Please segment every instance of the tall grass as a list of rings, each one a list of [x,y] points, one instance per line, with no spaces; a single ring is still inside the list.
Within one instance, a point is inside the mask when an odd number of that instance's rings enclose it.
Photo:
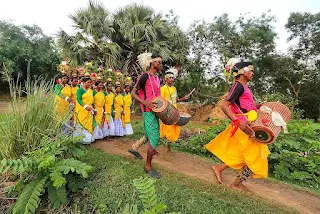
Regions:
[[[25,153],[33,150],[39,146],[43,138],[54,138],[59,136],[61,132],[61,125],[57,122],[54,111],[54,102],[53,81],[47,81],[41,77],[36,78],[32,81],[28,74],[27,80],[24,85],[24,87],[19,83],[19,79],[15,81],[11,76],[12,69],[4,67],[3,75],[9,84],[11,100],[10,101],[10,111],[1,117],[0,126],[0,159],[5,158],[18,158]]]

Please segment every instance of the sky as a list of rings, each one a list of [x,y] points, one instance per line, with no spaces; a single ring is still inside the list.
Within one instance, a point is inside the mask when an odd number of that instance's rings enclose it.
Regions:
[[[284,26],[289,16],[290,12],[308,12],[315,13],[320,12],[320,0],[229,0],[174,0],[162,0],[158,1],[152,0],[100,0],[109,11],[113,12],[119,8],[133,2],[139,3],[150,6],[156,11],[165,14],[171,9],[179,16],[179,24],[182,29],[186,31],[190,25],[195,20],[200,20],[211,21],[215,17],[227,12],[232,20],[236,20],[241,13],[249,13],[253,16],[259,16],[264,12],[271,10],[271,14],[276,16],[277,21],[275,25],[275,30],[278,35],[276,42],[278,51],[285,52],[288,47],[287,39],[288,35]],[[46,34],[53,36],[61,28],[71,34],[73,30],[71,21],[68,17],[69,14],[73,14],[78,8],[87,6],[88,0],[0,0],[0,20],[11,20],[18,24],[24,24],[31,25],[35,24],[41,27]]]

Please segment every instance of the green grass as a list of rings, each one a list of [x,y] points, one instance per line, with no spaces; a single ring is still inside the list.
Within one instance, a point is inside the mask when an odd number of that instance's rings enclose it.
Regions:
[[[242,193],[204,182],[162,169],[161,170],[163,177],[155,182],[156,189],[159,199],[168,206],[168,211],[179,211],[182,213],[199,213],[203,214],[208,213],[226,213],[230,214],[235,213],[295,213],[295,212],[282,206],[278,206],[258,197]],[[90,176],[85,188],[82,193],[85,197],[76,197],[71,200],[75,203],[86,204],[86,210],[91,210],[98,207],[105,207],[105,213],[120,213],[126,204],[137,204],[141,207],[137,192],[134,188],[132,184],[133,179],[146,175],[143,171],[143,162],[139,160],[112,155],[97,150],[93,148],[88,148],[88,153],[85,157],[85,161],[94,166],[94,171]]]

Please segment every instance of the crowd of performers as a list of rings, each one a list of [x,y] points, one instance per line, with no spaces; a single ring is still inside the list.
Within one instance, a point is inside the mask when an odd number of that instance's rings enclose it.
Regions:
[[[66,134],[71,134],[75,137],[82,136],[81,143],[88,144],[92,143],[97,139],[102,139],[108,136],[118,136],[133,135],[133,130],[131,124],[132,105],[131,88],[132,83],[131,78],[127,78],[123,85],[118,81],[114,82],[110,77],[105,83],[100,76],[92,76],[88,73],[74,73],[70,76],[63,72],[60,76],[60,78],[55,86],[55,107],[59,122],[63,122],[63,132]]]
[[[165,74],[165,83],[161,88],[161,80],[158,74],[162,64],[162,58],[159,54],[144,53],[139,56],[139,62],[144,71],[139,77],[131,90],[131,84],[125,84],[123,88],[119,83],[93,81],[86,77],[82,78],[79,85],[79,77],[72,77],[70,87],[68,76],[63,76],[60,84],[56,86],[56,90],[58,102],[58,108],[62,115],[66,112],[70,103],[74,104],[73,122],[71,126],[75,127],[74,136],[84,135],[83,142],[89,143],[109,135],[116,136],[132,135],[132,129],[130,121],[132,98],[140,103],[142,112],[145,135],[128,150],[133,155],[138,158],[142,158],[139,148],[147,142],[147,156],[144,168],[145,172],[154,178],[160,178],[160,174],[152,165],[152,160],[157,153],[157,147],[161,138],[167,138],[168,148],[170,152],[170,143],[177,141],[180,134],[180,127],[176,125],[164,125],[152,110],[156,107],[152,99],[159,96],[163,97],[176,107],[178,102],[188,100],[190,94],[178,99],[177,91],[173,84],[177,75],[175,70],[168,70]],[[257,143],[253,138],[254,134],[250,123],[257,119],[257,110],[260,106],[255,103],[253,95],[248,87],[247,83],[253,79],[254,68],[251,62],[243,60],[232,60],[226,67],[227,72],[232,73],[235,81],[222,105],[222,110],[231,121],[230,125],[214,139],[204,147],[224,163],[219,165],[213,165],[212,169],[219,183],[223,183],[222,175],[224,170],[228,167],[242,171],[232,184],[235,189],[246,190],[242,182],[250,177],[259,178],[268,178],[268,162],[267,158],[270,153],[266,144]]]

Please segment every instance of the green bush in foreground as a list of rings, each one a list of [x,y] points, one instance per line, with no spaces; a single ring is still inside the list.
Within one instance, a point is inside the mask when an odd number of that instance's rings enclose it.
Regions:
[[[41,199],[48,197],[52,208],[58,208],[67,202],[67,190],[73,192],[77,191],[78,183],[83,178],[88,178],[88,173],[92,170],[92,166],[76,159],[84,155],[84,151],[76,145],[75,141],[70,138],[66,137],[64,138],[58,138],[54,141],[49,139],[43,141],[41,147],[16,160],[3,159],[0,164],[0,173],[5,173],[9,171],[13,176],[20,176],[15,186],[8,188],[7,193],[12,196],[18,196],[18,200],[10,209],[7,213],[20,214],[25,214],[34,213],[39,206]]]

